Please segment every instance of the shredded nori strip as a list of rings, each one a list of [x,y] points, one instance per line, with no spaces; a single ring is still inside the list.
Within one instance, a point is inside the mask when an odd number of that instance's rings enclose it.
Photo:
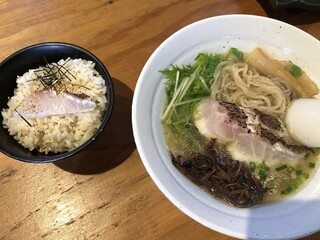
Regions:
[[[71,76],[74,80],[76,78],[75,77],[64,65],[71,59],[67,59],[62,65],[57,63],[53,64],[47,62],[46,58],[44,58],[46,63],[46,65],[37,70],[33,71],[36,75],[36,79],[33,79],[41,82],[45,89],[50,89],[54,88],[55,85],[59,85],[61,80],[63,79],[67,79],[71,82],[72,81]]]
[[[31,127],[32,127],[31,123],[24,118],[15,108],[14,110],[18,115],[20,117]]]

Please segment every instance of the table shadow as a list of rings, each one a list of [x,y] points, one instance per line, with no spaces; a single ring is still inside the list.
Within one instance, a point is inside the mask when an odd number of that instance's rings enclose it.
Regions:
[[[315,10],[315,11],[306,10],[298,8],[276,9],[272,7],[271,3],[267,0],[257,0],[258,4],[259,3],[266,13],[268,17],[283,21],[288,23],[292,25],[296,25],[307,24],[315,23],[320,21],[320,12]]]
[[[136,148],[135,146],[132,128],[131,117],[131,107],[133,95],[132,90],[120,81],[114,78],[113,79],[115,94],[115,101],[113,113],[108,123],[105,128],[94,141],[83,150],[77,154],[68,158],[55,162],[54,165],[68,172],[79,174],[96,174],[104,172],[114,168],[126,160]]]

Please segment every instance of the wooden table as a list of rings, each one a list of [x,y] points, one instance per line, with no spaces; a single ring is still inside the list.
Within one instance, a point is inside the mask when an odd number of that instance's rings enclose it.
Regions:
[[[217,15],[237,13],[261,15],[283,20],[300,28],[320,39],[320,12],[308,12],[297,9],[274,11],[267,0],[128,0],[0,0],[0,61],[22,47],[39,42],[50,41],[70,42],[85,48],[95,54],[107,67],[114,81],[116,93],[115,109],[110,123],[100,137],[84,151],[66,161],[62,161],[55,164],[30,164],[16,161],[0,153],[0,240],[43,239],[49,240],[80,239],[223,239],[228,240],[235,239],[204,227],[188,217],[179,210],[160,192],[147,173],[141,161],[134,142],[130,118],[133,92],[140,72],[147,59],[160,43],[177,30],[195,21]],[[320,239],[319,233],[305,239]]]

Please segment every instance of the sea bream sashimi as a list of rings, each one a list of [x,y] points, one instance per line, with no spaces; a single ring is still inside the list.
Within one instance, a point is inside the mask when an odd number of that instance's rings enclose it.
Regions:
[[[240,107],[233,103],[218,101],[211,99],[206,99],[199,105],[194,117],[194,122],[200,133],[209,139],[218,139],[224,142],[232,157],[237,160],[251,162],[260,162],[264,161],[270,164],[276,164],[282,162],[289,162],[293,164],[304,156],[310,149],[291,141],[281,120],[273,116],[262,113],[257,110]]]
[[[32,118],[40,118],[54,115],[73,114],[91,111],[96,108],[96,104],[88,98],[83,98],[76,95],[65,92],[58,93],[54,90],[40,90],[32,93],[16,108],[15,116],[21,116],[27,119]]]

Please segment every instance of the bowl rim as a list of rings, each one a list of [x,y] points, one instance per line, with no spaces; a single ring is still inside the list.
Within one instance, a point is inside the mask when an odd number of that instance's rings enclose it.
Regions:
[[[88,50],[72,43],[62,42],[42,42],[26,46],[7,56],[4,60],[0,62],[0,71],[3,66],[9,61],[13,58],[22,53],[28,50],[33,49],[40,47],[63,47],[72,48],[84,53],[94,60],[95,64],[99,64],[103,72],[106,76],[105,83],[106,81],[107,90],[106,94],[108,98],[107,99],[107,108],[104,114],[99,127],[91,137],[77,147],[61,153],[57,153],[51,156],[47,155],[45,158],[39,157],[22,157],[19,155],[7,150],[0,145],[0,152],[12,158],[23,162],[34,163],[49,163],[58,161],[69,157],[74,155],[82,150],[94,141],[100,134],[104,129],[111,117],[113,111],[115,99],[115,93],[113,81],[111,76],[108,71],[106,67],[98,57]]]

